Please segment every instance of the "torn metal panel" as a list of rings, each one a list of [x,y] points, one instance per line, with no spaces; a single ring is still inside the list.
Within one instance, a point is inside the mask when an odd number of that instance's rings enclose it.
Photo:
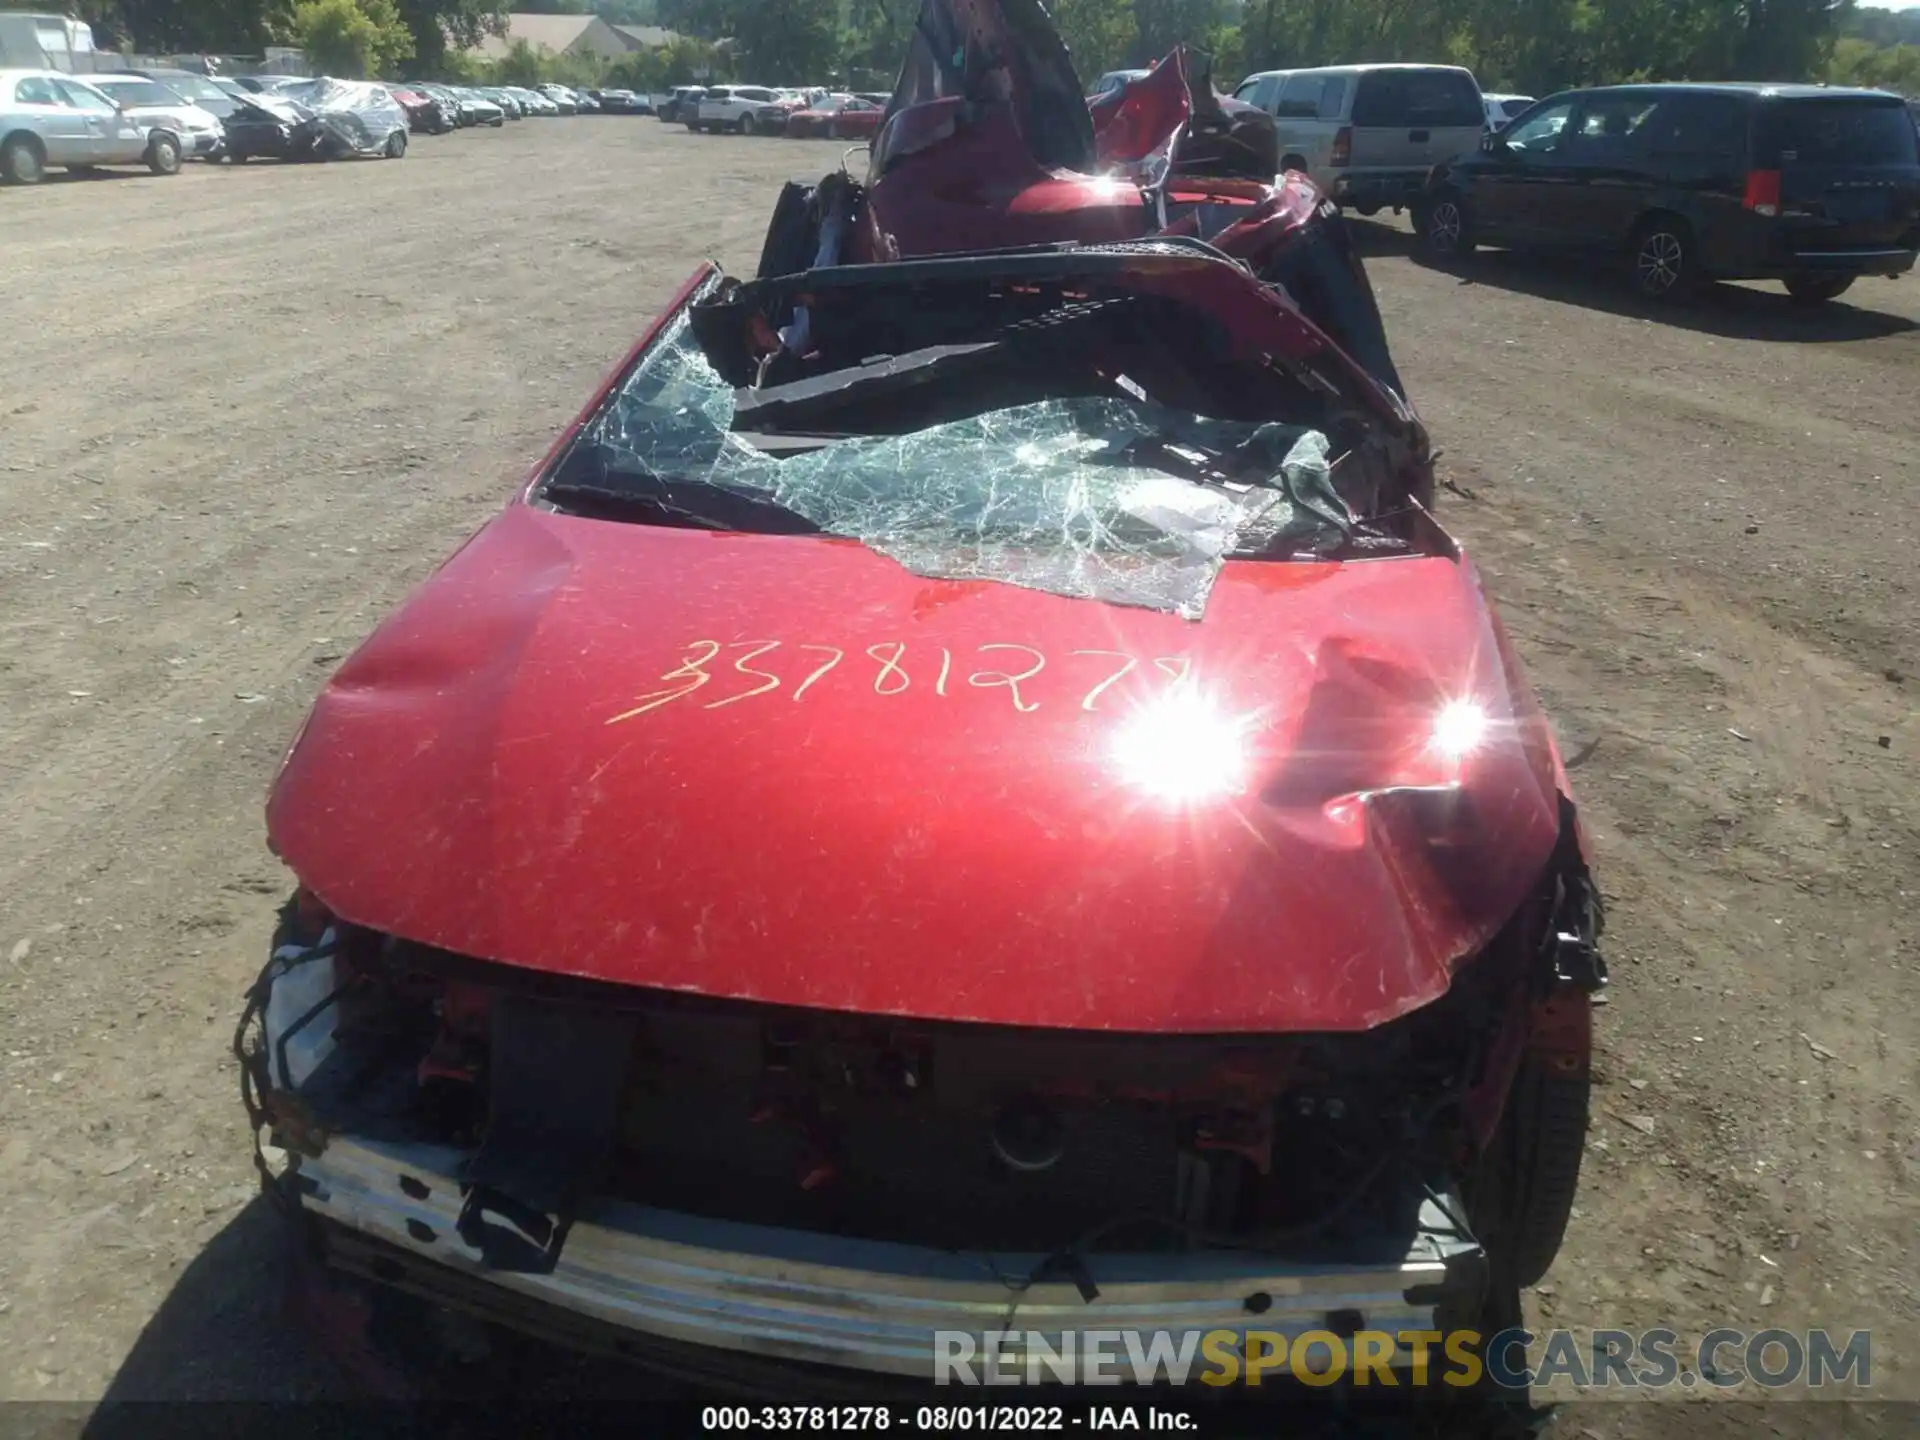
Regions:
[[[1449,1218],[1459,1201],[1419,1200],[1417,1222],[1393,1250],[1360,1260],[1310,1262],[1230,1250],[1105,1254],[1086,1257],[1094,1299],[1064,1275],[1018,1284],[1041,1270],[1042,1254],[955,1252],[705,1220],[603,1199],[581,1215],[551,1273],[498,1272],[458,1235],[461,1154],[441,1148],[341,1141],[301,1169],[311,1188],[306,1209],[413,1257],[412,1284],[463,1294],[458,1277],[483,1275],[491,1285],[549,1306],[555,1316],[582,1315],[629,1332],[877,1372],[933,1378],[938,1330],[976,1332],[985,1325],[1035,1331],[1058,1349],[1064,1332],[1107,1328],[1299,1332],[1323,1328],[1331,1313],[1354,1316],[1359,1329],[1432,1330],[1471,1305],[1480,1247]],[[520,1326],[542,1334],[541,1320],[522,1311]],[[353,1266],[352,1245],[342,1236],[342,1263]]]

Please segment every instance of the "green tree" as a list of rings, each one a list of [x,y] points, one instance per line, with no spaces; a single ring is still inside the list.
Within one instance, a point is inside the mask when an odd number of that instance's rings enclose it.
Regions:
[[[716,40],[732,33],[731,26],[741,0],[659,0],[656,7],[659,24],[680,33],[709,40]]]
[[[377,74],[414,53],[413,37],[391,0],[302,0],[293,13],[293,32],[315,67],[327,74],[358,78]]]
[[[656,0],[591,0],[589,8],[611,24],[622,25],[658,25]]]
[[[508,0],[395,0],[414,41],[413,73],[423,76],[454,78],[471,65],[462,53],[475,49],[486,36],[503,36],[507,30]]]
[[[1057,0],[1050,8],[1057,29],[1067,47],[1075,68],[1084,83],[1089,83],[1102,72],[1122,66],[1137,38],[1137,28],[1133,0]]]
[[[291,35],[292,0],[77,0],[72,11],[91,25],[101,48],[129,48],[149,53],[180,51],[254,51]]]
[[[849,0],[840,42],[841,69],[849,89],[868,89],[890,86],[900,70],[920,7],[919,0]]]
[[[738,69],[754,81],[766,84],[806,83],[819,80],[833,69],[840,50],[835,8],[818,0],[740,0],[733,6],[728,33],[735,42]]]
[[[1826,77],[1836,83],[1886,89],[1903,94],[1920,96],[1920,43],[1880,46],[1856,37],[1843,37],[1837,41]]]
[[[523,39],[515,39],[506,54],[494,63],[493,72],[495,84],[529,87],[542,83],[546,78],[543,54]]]
[[[1182,42],[1203,48],[1227,18],[1225,0],[1133,0],[1132,39],[1126,47],[1125,58],[1132,66],[1143,67],[1162,57]]]

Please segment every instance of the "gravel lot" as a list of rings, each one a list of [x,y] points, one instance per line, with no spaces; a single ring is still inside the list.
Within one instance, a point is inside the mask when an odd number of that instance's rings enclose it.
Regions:
[[[263,847],[260,798],[321,679],[396,599],[492,510],[698,258],[751,267],[778,181],[831,166],[839,145],[699,137],[646,120],[582,117],[422,141],[404,161],[119,175],[0,193],[8,282],[0,334],[0,1207],[0,1399],[265,1397],[338,1393],[275,1313],[272,1227],[254,1195],[227,1041],[287,879]],[[1919,1054],[1912,998],[1920,981],[1920,582],[1912,495],[1920,474],[1920,282],[1863,281],[1842,303],[1806,314],[1770,287],[1723,287],[1686,312],[1651,317],[1610,282],[1500,256],[1451,274],[1410,261],[1402,229],[1360,223],[1399,363],[1443,453],[1442,517],[1473,547],[1572,756],[1599,742],[1574,777],[1599,845],[1614,971],[1586,1180],[1567,1249],[1534,1306],[1548,1324],[1875,1328],[1875,1391],[1920,1400]],[[1621,1413],[1587,1433],[1640,1433],[1644,1423]]]

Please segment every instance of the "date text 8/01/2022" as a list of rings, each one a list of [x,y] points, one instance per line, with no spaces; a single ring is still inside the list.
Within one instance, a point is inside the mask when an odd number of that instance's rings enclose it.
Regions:
[[[1053,1405],[844,1405],[705,1406],[700,1413],[701,1431],[715,1433],[899,1431],[927,1434],[1098,1431],[1192,1432],[1199,1428],[1192,1414],[1176,1408],[1122,1404],[1073,1406]]]

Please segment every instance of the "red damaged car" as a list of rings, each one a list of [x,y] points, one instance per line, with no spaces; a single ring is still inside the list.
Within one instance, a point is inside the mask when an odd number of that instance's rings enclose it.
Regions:
[[[295,1223],[303,1301],[372,1365],[371,1336],[345,1333],[395,1295],[707,1380],[794,1385],[937,1375],[943,1332],[1020,1331],[1030,1356],[1089,1331],[1497,1331],[1553,1258],[1573,1200],[1586,1123],[1600,904],[1553,734],[1467,558],[1432,516],[1429,438],[1400,393],[1366,280],[1325,206],[1285,206],[1270,239],[1292,278],[1279,283],[1192,233],[831,264],[879,192],[848,186],[768,250],[818,249],[749,281],[699,271],[504,508],[379,627],[324,688],[273,784],[267,829],[297,883],[237,1042],[267,1185]]]
[[[830,268],[747,283],[700,271],[513,498],[338,669],[293,743],[268,802],[269,837],[299,884],[243,1022],[239,1048],[269,1187],[296,1220],[314,1294],[371,1281],[511,1327],[709,1377],[773,1367],[929,1376],[937,1331],[1436,1329],[1505,1322],[1554,1254],[1574,1191],[1585,1123],[1599,906],[1552,733],[1467,559],[1417,499],[1430,483],[1426,435],[1403,403],[1291,299],[1196,240],[1160,240]]]
[[[784,134],[790,138],[870,139],[877,131],[883,110],[881,105],[853,95],[840,94],[827,96],[789,116]]]

